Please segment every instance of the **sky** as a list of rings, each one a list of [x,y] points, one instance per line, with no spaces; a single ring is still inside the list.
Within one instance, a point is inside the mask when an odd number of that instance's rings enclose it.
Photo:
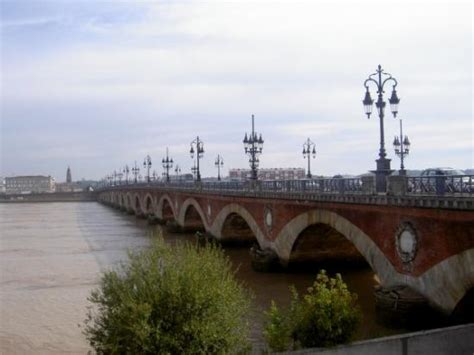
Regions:
[[[319,175],[358,174],[374,170],[379,148],[379,119],[375,114],[368,120],[363,111],[364,81],[380,65],[398,80],[397,92],[401,100],[397,119],[387,110],[385,120],[386,149],[394,170],[400,167],[392,146],[394,135],[399,134],[399,117],[412,144],[406,167],[412,169],[446,166],[465,169],[474,167],[474,128],[472,112],[473,8],[470,1],[251,1],[183,1],[1,0],[1,157],[0,176],[35,174],[52,175],[58,181],[65,181],[67,166],[71,167],[73,179],[99,179],[136,161],[141,165],[146,154],[151,156],[154,170],[162,174],[161,161],[168,147],[171,156],[184,172],[189,172],[193,162],[189,154],[190,142],[198,135],[204,142],[205,153],[201,162],[202,176],[216,176],[215,159],[219,153],[224,158],[224,175],[231,168],[248,168],[248,157],[244,154],[242,138],[251,128],[251,114],[255,115],[256,129],[265,140],[260,166],[264,168],[307,167],[302,155],[302,146],[307,137],[316,143],[317,156],[312,162],[312,172]],[[386,86],[386,100],[391,92],[391,86]]]

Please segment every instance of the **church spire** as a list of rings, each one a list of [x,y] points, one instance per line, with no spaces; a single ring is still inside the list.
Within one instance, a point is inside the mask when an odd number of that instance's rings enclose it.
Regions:
[[[66,180],[67,183],[72,183],[71,171],[69,166],[68,165]]]

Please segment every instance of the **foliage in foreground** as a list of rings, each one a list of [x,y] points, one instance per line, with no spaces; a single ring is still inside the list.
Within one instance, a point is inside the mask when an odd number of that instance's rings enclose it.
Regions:
[[[235,279],[230,263],[221,250],[213,246],[196,247],[189,244],[179,244],[173,247],[166,245],[161,238],[150,249],[129,255],[129,263],[123,264],[119,270],[104,272],[99,287],[91,293],[89,300],[93,305],[88,312],[84,334],[95,351],[100,354],[128,353],[133,354],[189,354],[236,353],[245,351],[248,347],[249,326],[246,320],[249,308],[248,295]]]
[[[308,292],[301,300],[295,288],[291,286],[292,298],[289,308],[284,311],[280,310],[273,300],[270,308],[266,313],[267,319],[264,329],[264,335],[268,344],[273,351],[284,351],[290,349],[314,347],[331,346],[349,341],[361,319],[361,313],[356,303],[357,295],[350,292],[339,274],[334,278],[330,278],[323,269],[318,275],[312,287],[308,287]]]

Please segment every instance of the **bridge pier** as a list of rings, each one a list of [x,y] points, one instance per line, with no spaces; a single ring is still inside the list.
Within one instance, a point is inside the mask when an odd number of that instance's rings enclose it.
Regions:
[[[274,250],[268,248],[262,250],[259,245],[255,243],[250,249],[251,265],[253,270],[259,272],[271,272],[280,271],[283,269],[283,265],[281,264],[280,259]]]
[[[148,214],[147,218],[148,222],[149,225],[153,225],[160,224],[161,220],[154,214]]]
[[[374,291],[375,299],[375,305],[377,322],[393,328],[401,328],[413,330],[426,329],[443,326],[448,323],[448,316],[444,314],[430,305],[429,300],[422,295],[407,286],[401,286],[386,288],[382,286],[376,286]]]

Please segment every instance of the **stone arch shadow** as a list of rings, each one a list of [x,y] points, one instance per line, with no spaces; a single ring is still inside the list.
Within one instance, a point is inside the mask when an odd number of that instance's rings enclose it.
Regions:
[[[392,279],[397,273],[393,266],[369,236],[348,220],[341,216],[333,212],[326,210],[311,210],[297,216],[287,223],[277,236],[274,245],[274,249],[280,258],[283,264],[288,264],[294,246],[301,233],[309,227],[316,225],[325,225],[330,227],[339,233],[352,243],[357,250],[364,258],[373,270],[380,278],[382,283]]]
[[[133,195],[132,202],[133,203],[132,207],[134,211],[136,216],[143,216],[144,214],[143,205],[142,207],[142,202],[138,193],[137,193]]]
[[[149,193],[147,193],[144,197],[141,204],[143,213],[148,216],[149,215],[154,215],[155,211],[155,207],[154,200],[151,194]]]
[[[131,193],[126,193],[125,198],[125,206],[127,210],[127,211],[134,212],[133,203],[133,199]]]
[[[270,244],[261,230],[253,217],[244,207],[238,204],[232,203],[222,208],[216,216],[212,225],[209,231],[216,239],[224,241],[225,237],[223,234],[224,227],[226,223],[232,215],[236,215],[244,221],[250,229],[255,239],[259,245],[261,249],[265,249],[269,247]]]
[[[184,231],[188,230],[190,231],[202,229],[205,231],[209,231],[209,227],[206,216],[198,202],[193,198],[187,198],[183,203],[180,208],[177,223]]]
[[[155,215],[160,219],[165,221],[172,220],[177,220],[176,216],[177,216],[174,206],[171,199],[168,194],[166,194],[160,197],[155,210]]]

